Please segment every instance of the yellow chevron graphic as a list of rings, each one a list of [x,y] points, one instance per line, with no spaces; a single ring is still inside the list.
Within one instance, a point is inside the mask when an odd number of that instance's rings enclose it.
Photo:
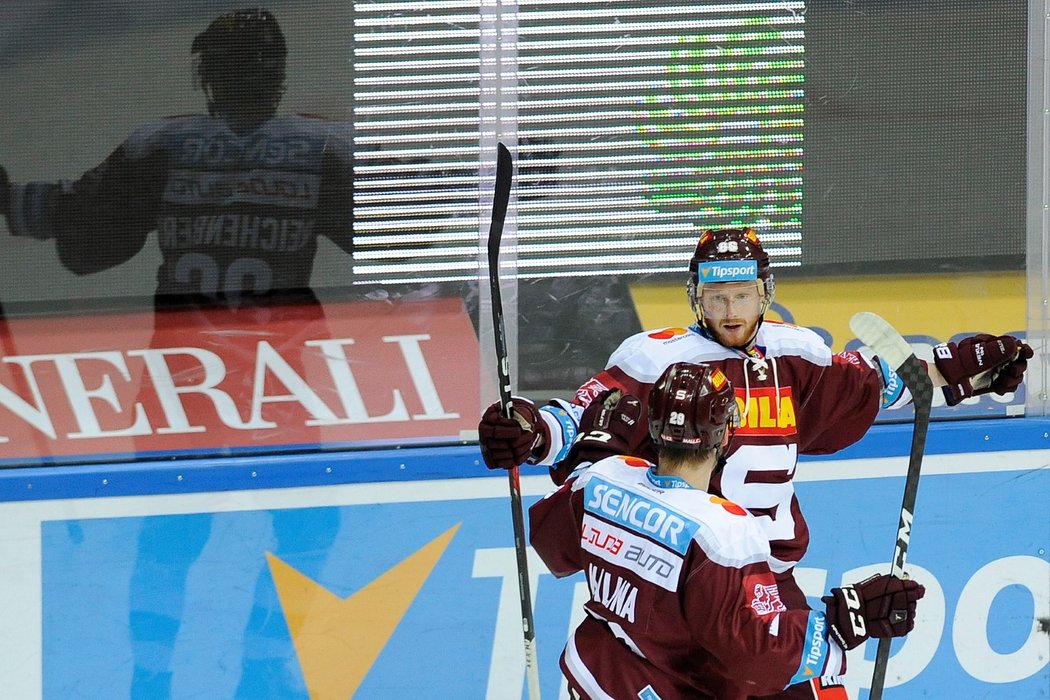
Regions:
[[[269,552],[265,553],[311,698],[318,700],[346,700],[354,695],[462,523],[457,524],[381,575],[356,593],[343,600]]]

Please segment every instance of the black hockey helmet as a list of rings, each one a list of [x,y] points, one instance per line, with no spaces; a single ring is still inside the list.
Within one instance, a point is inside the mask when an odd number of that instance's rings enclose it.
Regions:
[[[651,389],[648,404],[649,434],[656,445],[695,451],[701,451],[726,446],[736,428],[738,412],[734,391],[728,379],[720,369],[708,365],[679,362],[666,368]]]
[[[756,280],[763,297],[762,314],[766,311],[773,300],[775,287],[769,256],[763,248],[755,230],[750,228],[708,229],[701,235],[689,264],[689,279],[687,285],[690,303],[698,317],[702,318],[699,307],[699,298],[703,285],[707,283]]]
[[[274,16],[266,9],[250,8],[227,13],[213,20],[206,29],[195,37],[190,50],[196,58],[196,78],[208,96],[210,109],[214,114],[216,89],[237,99],[250,99],[271,104],[274,110],[284,91],[287,48],[284,36]]]

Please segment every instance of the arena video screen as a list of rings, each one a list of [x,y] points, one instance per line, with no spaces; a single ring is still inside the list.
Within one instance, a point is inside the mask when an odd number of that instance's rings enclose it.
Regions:
[[[506,118],[516,127],[517,260],[521,280],[681,271],[702,227],[752,224],[762,230],[771,255],[783,267],[801,264],[805,8],[804,2],[701,4],[522,2],[517,5],[516,26],[503,27],[501,87]],[[356,230],[361,247],[354,273],[377,281],[472,278],[476,267],[479,61],[478,36],[476,4],[397,3],[398,23],[391,26],[392,7],[360,3],[355,24]],[[403,166],[411,164],[414,174],[406,180]]]
[[[523,2],[502,8],[514,18],[503,30],[501,84],[506,119],[516,127],[518,267],[521,279],[680,272],[700,229],[746,224],[759,229],[775,266],[799,273],[874,272],[887,260],[903,271],[939,271],[987,265],[1020,269],[1024,235],[1025,6],[938,2],[809,2],[684,4]],[[360,4],[356,5],[354,113],[360,187],[358,214],[361,251],[355,271],[366,279],[468,278],[476,259],[476,138],[479,50],[485,16],[472,4]],[[392,158],[417,168],[411,179],[385,177]],[[991,228],[1000,234],[993,250],[982,237]],[[442,194],[421,192],[432,182]]]

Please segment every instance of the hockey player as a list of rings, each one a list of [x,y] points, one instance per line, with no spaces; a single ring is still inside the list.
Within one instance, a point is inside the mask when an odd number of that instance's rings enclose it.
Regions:
[[[258,8],[227,13],[212,22],[192,43],[196,80],[205,95],[209,114],[168,118],[137,128],[106,160],[75,181],[11,184],[0,167],[0,208],[13,235],[54,241],[62,264],[75,274],[88,274],[115,266],[137,255],[154,229],[162,256],[156,287],[156,307],[217,305],[227,307],[281,300],[315,300],[309,283],[318,236],[326,236],[348,253],[352,246],[352,174],[349,125],[306,116],[277,116],[276,111],[285,89],[286,42],[272,13]]]
[[[723,371],[735,387],[742,423],[722,469],[712,481],[712,490],[755,514],[769,541],[781,599],[790,608],[809,608],[791,572],[808,547],[809,533],[792,484],[799,454],[829,454],[860,440],[881,410],[903,406],[912,398],[901,380],[885,362],[853,352],[832,353],[818,333],[806,328],[763,319],[776,291],[769,259],[753,229],[724,229],[703,232],[690,262],[686,293],[698,321],[688,328],[667,328],[641,332],[626,339],[610,357],[605,369],[580,386],[572,402],[556,399],[541,407],[523,398],[514,398],[514,420],[502,418],[498,403],[486,409],[479,424],[480,448],[488,468],[507,468],[525,463],[549,466],[555,483],[561,483],[576,464],[568,456],[582,412],[600,393],[617,388],[646,401],[652,384],[666,367],[678,361],[710,363]],[[1022,381],[1032,349],[1014,337],[982,335],[936,346],[934,362],[926,367],[935,386],[942,387],[949,405],[988,391],[1003,394],[1014,391]],[[637,424],[610,435],[608,447],[615,452],[656,459],[644,425]],[[812,697],[807,688],[777,697]]]
[[[845,671],[845,652],[870,637],[902,636],[913,628],[917,600],[924,596],[924,588],[913,581],[879,574],[855,585],[831,589],[823,611],[789,610],[783,605],[768,559],[770,552],[766,534],[755,518],[741,507],[712,493],[708,483],[724,464],[723,452],[732,439],[738,406],[730,382],[717,367],[681,362],[667,366],[649,392],[646,421],[640,400],[617,389],[604,392],[584,411],[572,458],[580,464],[563,485],[530,508],[530,541],[554,575],[566,576],[583,571],[590,589],[584,620],[569,638],[560,661],[572,695],[585,698],[714,698],[732,700],[778,691],[796,682],[834,685],[833,677]],[[646,425],[658,458],[656,464],[628,455],[608,456],[591,463],[588,456],[607,452],[606,437],[629,425]]]

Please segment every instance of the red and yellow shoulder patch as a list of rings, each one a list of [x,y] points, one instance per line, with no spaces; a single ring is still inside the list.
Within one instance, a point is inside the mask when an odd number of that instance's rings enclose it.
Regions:
[[[710,496],[710,502],[721,506],[725,510],[733,515],[742,516],[746,515],[747,511],[738,505],[726,499],[715,496]]]
[[[658,340],[665,340],[688,333],[688,329],[680,327],[670,327],[649,333],[647,337]]]

